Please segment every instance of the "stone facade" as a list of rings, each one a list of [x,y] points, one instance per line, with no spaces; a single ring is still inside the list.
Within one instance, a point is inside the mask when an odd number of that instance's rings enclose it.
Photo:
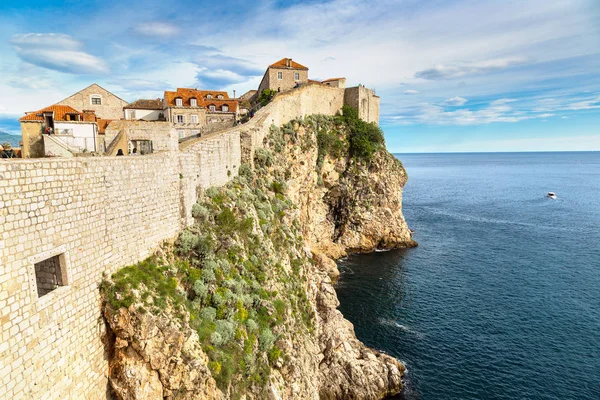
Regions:
[[[344,103],[358,110],[359,117],[368,122],[373,122],[378,124],[379,120],[380,98],[376,96],[374,91],[363,86],[359,84],[359,86],[345,89]]]
[[[94,110],[98,118],[116,120],[123,118],[123,107],[127,106],[128,102],[111,93],[109,91],[94,83],[88,87],[55,104],[63,105],[67,105],[72,107],[79,111],[88,110]],[[92,99],[98,97],[101,104],[93,104],[98,101]]]
[[[43,124],[37,121],[20,121],[23,145],[22,148],[22,158],[39,158],[45,156],[45,152],[43,140]]]
[[[104,273],[110,273],[146,258],[164,241],[173,239],[181,229],[192,222],[191,210],[200,192],[208,187],[222,185],[237,175],[242,160],[251,163],[253,150],[263,146],[263,140],[271,125],[281,125],[295,118],[311,114],[335,115],[344,105],[344,89],[311,84],[277,96],[270,104],[258,111],[250,122],[179,144],[180,152],[168,151],[142,156],[14,160],[0,161],[0,398],[89,399],[107,399],[107,352],[111,350],[104,347],[106,328],[102,317],[98,286]],[[158,122],[137,122],[138,135],[157,127]],[[46,265],[53,258],[54,268],[39,269],[36,278],[36,264]],[[45,281],[56,277],[44,290]],[[165,147],[172,146],[173,137]]]
[[[179,139],[191,136],[197,136],[206,130],[207,125],[207,121],[206,117],[207,111],[205,108],[197,107],[180,107],[172,106],[174,107],[169,107],[166,113],[168,119],[172,126],[177,132]],[[178,122],[177,116],[179,115],[183,116],[184,122]],[[191,118],[196,118],[197,122],[193,122]]]
[[[258,96],[264,89],[271,89],[279,92],[294,88],[297,83],[303,84],[308,82],[308,68],[296,63],[290,59],[283,59],[278,62],[273,64],[268,67],[258,88]]]
[[[104,139],[108,150],[109,147],[111,151],[108,155],[115,155],[120,148],[124,154],[129,154],[130,142],[141,141],[151,141],[153,152],[168,151],[178,151],[178,138],[176,130],[166,121],[143,121],[122,120],[118,121],[113,121],[106,127]],[[123,132],[124,138],[120,143],[112,146],[113,142],[118,137],[119,132]]]

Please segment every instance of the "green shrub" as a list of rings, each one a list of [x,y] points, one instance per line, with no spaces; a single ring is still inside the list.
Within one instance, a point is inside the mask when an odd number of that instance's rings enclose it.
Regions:
[[[259,148],[255,150],[254,157],[254,161],[256,165],[257,166],[263,168],[269,167],[273,165],[274,159],[273,155],[272,154],[268,149],[263,148]]]
[[[260,94],[258,98],[258,101],[262,107],[266,106],[273,98],[277,93],[278,92],[272,89],[264,89]]]

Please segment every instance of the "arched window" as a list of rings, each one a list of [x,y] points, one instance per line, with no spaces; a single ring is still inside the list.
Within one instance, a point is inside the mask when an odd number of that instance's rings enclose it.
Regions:
[[[209,110],[212,112],[216,111],[216,106],[213,104],[212,104],[208,106]]]
[[[180,99],[179,97],[175,99],[175,102],[176,106],[183,106],[183,102],[181,97]]]
[[[229,109],[228,105],[222,105],[222,111],[224,112],[228,112],[229,110]]]
[[[218,95],[217,98],[219,99],[223,99],[223,95]]]
[[[212,99],[212,94],[207,94],[206,97],[206,99]]]
[[[190,101],[190,106],[195,107],[197,107],[197,99],[193,98],[191,98]]]

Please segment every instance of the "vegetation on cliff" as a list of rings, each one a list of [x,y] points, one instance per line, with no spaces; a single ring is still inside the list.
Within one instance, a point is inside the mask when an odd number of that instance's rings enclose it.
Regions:
[[[298,206],[288,192],[288,184],[295,174],[285,157],[297,157],[286,153],[292,148],[294,152],[317,153],[307,168],[318,175],[318,184],[325,191],[322,175],[324,163],[339,160],[346,170],[360,166],[368,171],[376,153],[384,148],[383,135],[378,126],[360,120],[355,110],[345,107],[342,115],[330,117],[317,115],[290,122],[280,128],[272,127],[263,148],[255,150],[253,170],[247,165],[240,166],[239,175],[224,187],[208,189],[193,208],[194,225],[182,232],[172,248],[142,262],[122,269],[103,282],[102,290],[107,306],[114,310],[125,307],[134,312],[168,318],[177,318],[197,332],[202,348],[210,360],[208,366],[220,389],[233,399],[250,392],[259,397],[273,369],[282,369],[290,360],[290,343],[301,342],[311,336],[316,322],[316,307],[314,299],[309,299],[309,272],[314,262],[302,232]],[[353,221],[346,211],[340,224]],[[395,166],[403,174],[403,167],[396,160]],[[369,185],[363,176],[359,177],[360,184]],[[357,204],[345,204],[350,211]]]

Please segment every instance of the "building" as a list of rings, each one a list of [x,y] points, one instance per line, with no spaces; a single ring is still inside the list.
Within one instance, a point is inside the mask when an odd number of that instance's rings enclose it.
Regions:
[[[321,83],[325,85],[340,88],[345,88],[346,86],[346,78],[331,78],[323,81]]]
[[[366,87],[359,84],[358,86],[344,89],[344,103],[356,109],[360,118],[367,122],[373,122],[377,124],[379,123],[380,98],[375,94],[374,90],[366,88]]]
[[[284,58],[270,65],[267,69],[259,86],[258,91],[259,96],[265,89],[274,90],[278,92],[294,88],[298,84],[308,83],[308,68],[294,61],[290,58]]]
[[[177,131],[180,139],[196,136],[233,126],[236,122],[238,110],[238,101],[230,98],[226,91],[211,91],[183,88],[177,88],[177,91],[165,91],[164,94],[163,104],[164,116]]]
[[[128,105],[128,102],[122,99],[95,83],[55,104],[69,106],[79,111],[88,110],[93,110],[98,118],[114,120],[123,118],[123,108]]]
[[[23,145],[23,158],[34,158],[48,156],[72,156],[77,153],[81,153],[102,151],[99,144],[97,119],[94,110],[84,110],[80,112],[72,107],[63,105],[53,105],[37,111],[28,113],[23,117],[19,119],[21,126]]]
[[[151,100],[141,99],[133,102],[123,107],[124,117],[127,120],[159,121],[164,121],[165,119],[163,107],[163,100],[161,99]]]

